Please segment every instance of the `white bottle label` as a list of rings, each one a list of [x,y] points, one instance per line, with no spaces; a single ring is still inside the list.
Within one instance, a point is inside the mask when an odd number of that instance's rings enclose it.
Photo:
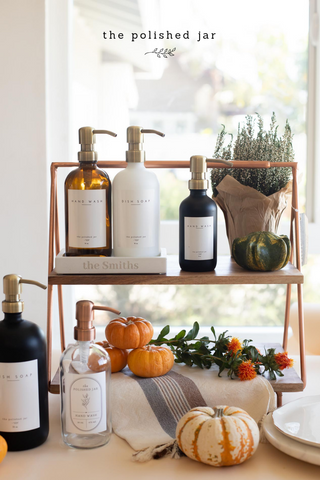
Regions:
[[[21,432],[33,430],[40,427],[39,399],[38,378],[38,359],[29,361],[12,363],[0,363],[0,431],[7,432]]]
[[[121,248],[152,248],[157,246],[157,218],[154,213],[156,204],[156,193],[154,189],[140,189],[139,192],[132,190],[121,190],[115,199],[118,205],[117,210],[118,214],[116,247]]]
[[[97,248],[106,247],[106,190],[80,190],[68,189],[68,215],[69,237],[69,246],[75,248]]]
[[[184,221],[185,233],[185,260],[212,260],[214,252],[213,251],[213,215],[208,217],[185,217]]]
[[[82,434],[87,432],[90,433],[98,433],[107,430],[106,382],[106,372],[98,372],[100,373],[82,375],[67,373],[65,377],[65,386],[66,430],[70,433]]]

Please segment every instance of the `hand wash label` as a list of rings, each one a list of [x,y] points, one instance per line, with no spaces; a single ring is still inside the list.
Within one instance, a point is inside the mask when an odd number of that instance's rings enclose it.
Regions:
[[[68,193],[68,198],[69,246],[75,248],[101,248],[107,246],[106,224],[106,199],[105,190],[74,190],[70,189]]]
[[[65,376],[65,387],[69,401],[67,407],[66,424],[67,432],[79,434],[87,432],[94,433],[104,432],[107,428],[106,399],[106,377],[105,372],[101,372],[94,375],[81,375],[69,373]]]
[[[185,260],[212,260],[214,257],[214,216],[210,216],[206,217],[184,217],[185,227]]]

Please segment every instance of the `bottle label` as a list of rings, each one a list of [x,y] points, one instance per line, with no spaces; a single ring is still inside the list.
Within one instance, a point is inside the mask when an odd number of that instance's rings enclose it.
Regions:
[[[68,215],[69,243],[70,247],[77,248],[97,248],[106,247],[107,243],[106,232],[106,190],[80,190],[68,189]]]
[[[106,372],[99,372],[99,373],[83,375],[67,373],[65,377],[66,423],[66,430],[70,433],[80,434],[85,432],[94,433],[104,432],[107,428],[106,381]]]
[[[214,219],[212,215],[207,217],[184,217],[185,237],[185,260],[212,260],[214,255],[213,244],[213,231]]]
[[[0,363],[0,431],[5,432],[22,432],[36,429],[40,427],[39,400],[38,375],[38,359],[32,361],[9,363]]]
[[[157,223],[159,219],[157,214],[155,214],[156,202],[156,193],[154,189],[140,189],[139,192],[132,190],[124,190],[120,191],[115,199],[118,214],[116,247],[121,248],[152,248],[157,247],[158,241],[158,236],[157,234],[159,227]]]

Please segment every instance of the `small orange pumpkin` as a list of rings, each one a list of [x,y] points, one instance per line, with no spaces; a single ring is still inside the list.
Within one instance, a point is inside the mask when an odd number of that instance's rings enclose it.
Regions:
[[[234,465],[242,463],[254,454],[259,444],[259,429],[254,419],[246,412],[240,408],[224,406],[218,406],[213,409],[209,407],[197,407],[192,409],[179,420],[176,430],[176,438],[180,449],[191,459],[217,467]]]
[[[162,346],[147,345],[143,347],[132,350],[128,356],[128,366],[135,375],[142,377],[157,377],[166,374],[172,367],[174,363],[174,356],[172,352],[168,347]]]
[[[102,341],[104,342],[95,342],[104,348],[107,352],[109,355],[111,363],[111,373],[115,373],[121,371],[127,364],[128,351],[124,349],[120,349],[111,345],[106,341]]]
[[[148,320],[138,317],[130,316],[132,317],[121,317],[111,320],[107,326],[105,332],[106,338],[111,345],[121,349],[133,349],[141,347],[147,344],[151,339],[153,335],[153,326]]]
[[[88,360],[88,364],[87,364],[89,369],[95,372],[99,372],[106,371],[108,368],[109,359],[108,356],[101,352],[96,348],[93,346],[90,350],[90,354]]]

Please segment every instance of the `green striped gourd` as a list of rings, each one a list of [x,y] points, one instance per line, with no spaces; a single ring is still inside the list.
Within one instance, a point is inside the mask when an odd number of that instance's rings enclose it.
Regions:
[[[285,235],[278,236],[270,232],[254,232],[246,236],[234,239],[232,247],[232,255],[237,264],[246,269],[258,271],[272,271],[281,269],[288,263],[291,253],[291,244],[289,238]]]

